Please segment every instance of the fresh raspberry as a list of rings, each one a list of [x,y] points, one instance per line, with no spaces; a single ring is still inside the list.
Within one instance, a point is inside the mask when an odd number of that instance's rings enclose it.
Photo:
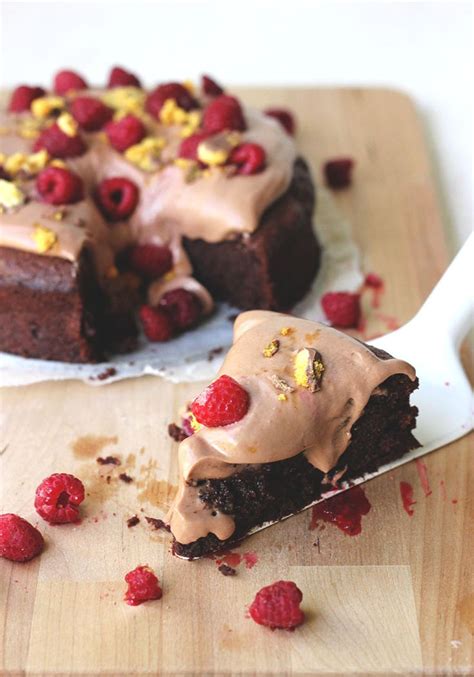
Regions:
[[[224,94],[224,89],[213,79],[209,76],[204,74],[201,80],[201,87],[204,94],[211,97],[216,97]]]
[[[299,605],[302,600],[302,593],[295,583],[290,581],[279,581],[262,588],[256,595],[254,600],[249,608],[249,612],[252,619],[257,623],[268,627],[272,630],[276,628],[282,629],[291,630],[300,625],[304,622],[304,614]]]
[[[134,211],[138,203],[139,197],[139,190],[135,183],[124,177],[114,177],[101,181],[96,191],[96,201],[101,211],[106,217],[110,221],[114,222],[128,218]]]
[[[275,118],[282,126],[289,135],[294,135],[296,126],[294,116],[289,110],[281,108],[269,108],[264,110],[265,115]]]
[[[83,199],[83,184],[82,180],[78,175],[67,169],[58,167],[51,166],[42,170],[37,177],[36,182],[36,187],[39,194],[44,202],[55,205],[73,204]]]
[[[207,132],[198,132],[182,140],[179,150],[178,155],[179,157],[188,159],[198,161],[197,151],[199,144],[211,135]]]
[[[85,80],[76,72],[69,70],[64,70],[57,73],[54,79],[54,91],[61,96],[65,95],[72,91],[87,89],[88,86]]]
[[[62,473],[55,473],[42,481],[36,490],[35,500],[34,505],[37,512],[43,519],[52,524],[62,524],[80,521],[79,505],[83,502],[85,495],[84,485],[79,479],[70,474]]]
[[[0,516],[0,556],[13,561],[20,562],[25,562],[33,558],[41,553],[44,547],[44,541],[40,532],[27,521],[15,514],[4,514]]]
[[[113,110],[96,98],[87,96],[83,96],[75,98],[71,105],[71,113],[81,128],[87,131],[91,132],[100,130],[113,116]]]
[[[331,325],[342,328],[353,328],[357,327],[359,322],[361,313],[360,300],[360,296],[358,293],[342,292],[327,292],[322,296],[321,303],[325,314]]]
[[[335,190],[342,189],[350,186],[352,181],[352,173],[354,162],[352,158],[337,158],[326,162],[323,166],[324,174],[327,186]]]
[[[148,305],[143,305],[139,311],[139,315],[143,328],[145,334],[149,341],[156,342],[162,342],[167,341],[172,338],[174,332],[174,328],[170,317],[165,311],[159,308],[154,308]]]
[[[171,83],[162,84],[155,88],[149,95],[146,102],[146,110],[152,115],[158,118],[162,107],[166,100],[171,99],[175,100],[177,105],[181,108],[187,111],[198,108],[198,103],[187,88],[180,83],[170,82]]]
[[[8,108],[9,112],[17,113],[29,110],[33,100],[45,95],[45,90],[40,87],[32,87],[23,85],[18,87],[13,91]]]
[[[112,146],[121,153],[131,146],[140,142],[146,136],[146,130],[140,119],[130,114],[117,121],[107,123],[105,130]]]
[[[108,88],[119,87],[117,86],[124,87],[128,86],[137,87],[141,87],[141,83],[137,76],[130,72],[118,66],[116,66],[111,69],[109,76],[108,84]]]
[[[57,158],[61,158],[76,157],[82,155],[87,149],[82,137],[78,134],[72,137],[64,133],[55,122],[53,125],[43,130],[35,143],[34,148],[35,151],[46,149],[50,156]]]
[[[132,269],[137,273],[149,279],[155,279],[161,277],[173,267],[173,259],[171,251],[167,246],[163,245],[145,244],[141,244],[134,247],[129,254],[129,262]]]
[[[199,319],[202,313],[202,307],[200,299],[194,293],[182,288],[178,288],[166,292],[160,300],[159,307],[166,311],[171,318],[174,325],[178,330],[186,330],[196,323]]]
[[[246,129],[246,125],[242,109],[238,100],[234,97],[226,95],[221,95],[208,104],[204,112],[203,119],[203,127],[205,131],[214,134],[224,130],[236,130],[243,131]]]
[[[250,398],[248,392],[232,378],[226,375],[222,375],[207,387],[194,401],[191,405],[191,410],[197,421],[203,425],[210,427],[218,427],[225,426],[240,420],[246,415],[250,404]]]
[[[147,601],[160,599],[162,596],[162,591],[158,579],[152,570],[147,566],[139,566],[125,575],[125,581],[129,585],[124,597],[125,602],[130,605],[135,606]]]
[[[237,165],[237,174],[244,175],[250,175],[258,173],[265,168],[266,154],[262,146],[254,143],[244,143],[234,148],[231,153],[229,159],[229,163]]]

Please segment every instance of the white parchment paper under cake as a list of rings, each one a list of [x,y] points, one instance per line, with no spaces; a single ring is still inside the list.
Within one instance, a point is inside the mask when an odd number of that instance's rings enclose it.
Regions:
[[[115,381],[147,374],[158,375],[176,383],[210,379],[214,376],[231,344],[233,319],[239,311],[226,304],[218,304],[216,311],[208,320],[197,328],[167,343],[149,343],[142,335],[137,350],[129,354],[112,356],[109,361],[97,364],[73,364],[17,357],[6,353],[0,353],[0,386],[16,386],[51,380],[77,379],[92,385],[101,385]],[[323,249],[322,266],[312,288],[306,296],[293,310],[295,315],[318,321],[325,321],[319,300],[326,291],[352,291],[357,289],[362,281],[358,251],[353,241],[350,223],[340,214],[328,190],[318,187],[315,227]]]

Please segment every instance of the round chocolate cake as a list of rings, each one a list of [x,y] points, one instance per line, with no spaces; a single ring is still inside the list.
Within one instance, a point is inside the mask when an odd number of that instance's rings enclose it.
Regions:
[[[52,92],[23,85],[14,90],[0,124],[0,350],[30,357],[75,362],[100,361],[106,351],[132,349],[137,332],[137,315],[149,340],[161,342],[193,327],[213,310],[215,300],[225,300],[238,308],[289,309],[307,292],[319,268],[320,248],[313,231],[314,189],[308,167],[298,155],[291,135],[292,119],[276,111],[266,114],[245,106],[205,75],[199,91],[188,83],[166,83],[146,92],[135,75],[114,67],[106,89],[92,89],[79,74],[66,70],[56,74]]]

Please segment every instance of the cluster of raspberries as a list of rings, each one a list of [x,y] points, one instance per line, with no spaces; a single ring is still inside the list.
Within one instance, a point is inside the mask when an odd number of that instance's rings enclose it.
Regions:
[[[34,502],[34,506],[40,517],[49,523],[55,525],[78,522],[80,518],[79,506],[83,502],[85,495],[84,485],[78,478],[66,473],[55,473],[42,481],[36,490]],[[44,547],[44,540],[39,530],[22,518],[13,514],[0,515],[0,556],[18,562],[24,562],[30,560],[41,553]]]
[[[72,475],[64,473],[56,473],[43,480],[36,490],[34,505],[39,515],[46,521],[54,525],[78,522],[80,518],[79,507],[84,500],[85,492],[82,482]],[[260,590],[249,608],[249,615],[257,623],[273,629],[278,628],[292,630],[303,622],[305,616],[299,607],[303,593],[291,582],[280,581]],[[39,530],[26,520],[15,514],[0,514],[0,557],[16,562],[27,562],[40,554],[44,548],[44,539]],[[124,600],[127,604],[135,606],[151,600],[159,600],[163,594],[157,577],[150,567],[141,565],[126,574],[125,579],[127,585]]]
[[[82,132],[97,132],[103,130],[112,146],[120,153],[141,142],[147,134],[147,129],[139,117],[129,114],[118,120],[112,120],[114,111],[99,99],[80,92],[89,88],[85,79],[75,71],[63,70],[54,77],[53,88],[56,95],[68,97],[69,110]],[[184,140],[179,151],[179,157],[197,160],[197,145],[202,140],[223,131],[245,131],[246,124],[241,106],[237,99],[226,94],[221,86],[208,76],[204,75],[201,82],[201,90],[206,104],[202,115],[202,128],[200,132]],[[65,133],[56,122],[42,131],[34,146],[35,151],[45,149],[52,157],[61,159],[79,156],[86,152],[87,146],[80,133],[70,135]],[[158,86],[148,94],[145,104],[145,110],[151,117],[159,119],[161,110],[167,101],[173,101],[181,110],[188,111],[199,109],[201,104],[183,84],[170,82]],[[262,171],[265,166],[265,151],[260,145],[253,143],[244,143],[234,148],[227,162],[236,166],[236,174],[249,175]],[[33,102],[47,93],[42,87],[21,85],[14,90],[9,103],[9,111],[16,114],[29,111]],[[114,67],[110,73],[107,85],[108,89],[125,86],[142,87],[139,78],[120,67]],[[272,108],[265,112],[279,121],[288,133],[294,133],[294,119],[288,111]],[[80,199],[75,192],[75,200]]]

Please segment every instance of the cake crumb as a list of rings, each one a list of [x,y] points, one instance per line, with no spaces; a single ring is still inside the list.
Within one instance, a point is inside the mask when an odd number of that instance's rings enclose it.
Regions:
[[[137,525],[140,521],[140,520],[137,515],[134,515],[127,520],[127,524],[128,528],[131,528]]]
[[[146,521],[156,530],[158,530],[163,529],[168,530],[168,528],[164,521],[160,519],[147,516],[145,516]]]
[[[125,483],[128,483],[126,484],[133,482],[133,478],[131,477],[126,473],[120,473],[119,475],[119,479]]]
[[[107,456],[105,457],[97,457],[96,462],[100,465],[119,465],[121,464],[121,460],[117,457],[113,456]]]
[[[209,351],[207,356],[207,360],[210,361],[216,356],[222,353],[224,349],[222,348],[224,347],[217,347],[210,350]]]
[[[227,576],[235,576],[237,573],[236,569],[225,564],[221,564],[218,568],[218,570],[222,575]]]
[[[174,423],[170,423],[168,426],[168,434],[173,440],[177,442],[181,442],[189,436],[183,428]]]

